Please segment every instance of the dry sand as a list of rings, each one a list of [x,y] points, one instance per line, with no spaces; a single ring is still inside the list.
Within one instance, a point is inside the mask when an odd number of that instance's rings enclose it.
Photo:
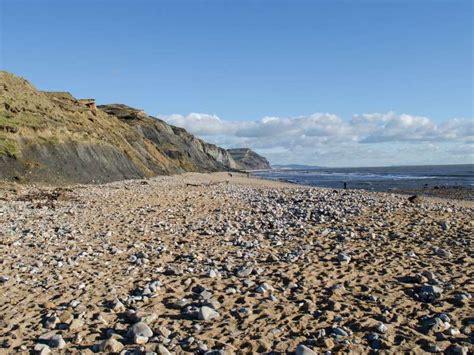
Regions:
[[[63,188],[5,185],[0,190],[0,353],[79,353],[106,352],[207,353],[255,353],[268,352],[310,354],[328,351],[362,353],[381,351],[390,353],[407,352],[419,353],[432,352],[462,353],[473,352],[473,309],[472,305],[473,279],[472,244],[474,203],[429,199],[411,204],[406,196],[360,191],[309,188],[224,173],[159,177],[144,181],[126,181],[97,186],[74,186]]]

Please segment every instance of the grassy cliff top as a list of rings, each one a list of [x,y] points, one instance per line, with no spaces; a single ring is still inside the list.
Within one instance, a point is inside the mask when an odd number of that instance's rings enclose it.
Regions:
[[[77,141],[96,141],[121,144],[121,135],[130,130],[127,125],[104,112],[90,107],[76,99],[69,92],[43,92],[38,90],[26,80],[8,72],[0,71],[0,148],[7,139],[11,142],[27,137],[33,140],[43,136],[54,136],[57,141],[73,138]]]

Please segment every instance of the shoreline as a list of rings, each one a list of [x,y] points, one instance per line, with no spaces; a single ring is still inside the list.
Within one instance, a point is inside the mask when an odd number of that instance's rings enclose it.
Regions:
[[[374,193],[390,193],[402,195],[419,195],[424,197],[437,198],[452,200],[474,201],[474,187],[458,186],[441,186],[427,187],[408,189],[394,189],[388,188],[385,190],[372,190],[364,188],[354,188],[348,187],[347,190],[359,190]],[[272,179],[261,176],[253,176],[251,177],[273,181],[277,181],[294,185],[295,186],[304,186],[312,188],[318,188],[342,190],[345,190],[339,186],[335,188],[315,185],[300,184],[296,181],[288,179]]]
[[[405,194],[429,196],[466,200],[474,200],[474,164],[454,164],[452,165],[428,165],[371,167],[349,168],[283,169],[278,169],[255,172],[257,176],[273,179],[286,180],[298,184],[307,184],[318,187],[343,188],[346,183],[347,188],[378,192],[390,192],[400,194]]]
[[[80,351],[84,353],[123,351],[187,352],[224,351],[226,355],[241,352],[300,352],[304,350],[365,353],[376,350],[425,352],[436,347],[444,351],[474,350],[468,340],[471,330],[471,280],[468,272],[474,265],[468,249],[472,246],[474,202],[426,197],[412,204],[405,195],[311,187],[249,177],[239,173],[187,174],[114,182],[101,185],[74,185],[55,187],[17,185],[0,188],[0,307],[1,317],[0,352],[24,352],[47,347],[53,349],[59,338],[64,351]],[[144,333],[135,333],[139,323]],[[444,328],[438,327],[441,316]]]
[[[346,189],[301,184],[290,180],[278,179],[272,179],[262,176],[249,175],[245,172],[214,172],[206,173],[190,172],[179,174],[165,175],[157,176],[145,179],[135,179],[114,181],[105,183],[93,183],[89,184],[73,183],[56,184],[36,183],[22,183],[7,181],[0,181],[0,200],[5,199],[2,195],[9,192],[18,193],[19,191],[31,189],[43,190],[68,189],[106,186],[120,184],[146,184],[152,181],[158,181],[169,180],[184,181],[189,180],[191,185],[196,183],[204,186],[207,184],[211,186],[216,183],[232,183],[242,185],[274,187],[277,188],[299,188],[341,192],[350,191],[380,195],[398,195],[405,198],[414,195],[418,195],[426,201],[441,202],[445,201],[470,207],[474,207],[474,188],[456,187],[445,187],[437,189],[425,189],[374,191],[361,188],[350,188]],[[455,193],[461,191],[460,195]]]

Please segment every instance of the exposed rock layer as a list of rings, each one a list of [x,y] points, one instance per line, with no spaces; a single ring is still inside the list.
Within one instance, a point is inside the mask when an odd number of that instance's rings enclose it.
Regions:
[[[271,167],[267,159],[248,148],[237,148],[235,149],[229,149],[227,150],[230,154],[237,164],[238,168],[245,170],[253,170],[266,169],[270,169]]]
[[[78,182],[82,183],[101,182],[138,178],[191,171],[205,172],[234,169],[239,167],[226,150],[200,140],[183,129],[172,126],[141,111],[121,104],[95,106],[94,99],[78,100],[66,92],[41,92],[34,88],[28,81],[6,72],[1,71],[0,76],[0,179],[11,179],[34,182],[63,183]]]

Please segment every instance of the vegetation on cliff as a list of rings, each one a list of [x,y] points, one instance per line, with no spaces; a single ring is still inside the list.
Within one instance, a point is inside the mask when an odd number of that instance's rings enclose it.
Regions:
[[[238,167],[226,150],[198,139],[181,128],[172,126],[141,111],[124,105],[116,104],[96,107],[93,99],[79,100],[66,92],[43,92],[36,89],[26,80],[1,70],[0,75],[0,178],[54,183],[61,182],[104,182],[125,179],[150,177],[161,174],[180,173],[190,171],[203,172],[233,169]]]

